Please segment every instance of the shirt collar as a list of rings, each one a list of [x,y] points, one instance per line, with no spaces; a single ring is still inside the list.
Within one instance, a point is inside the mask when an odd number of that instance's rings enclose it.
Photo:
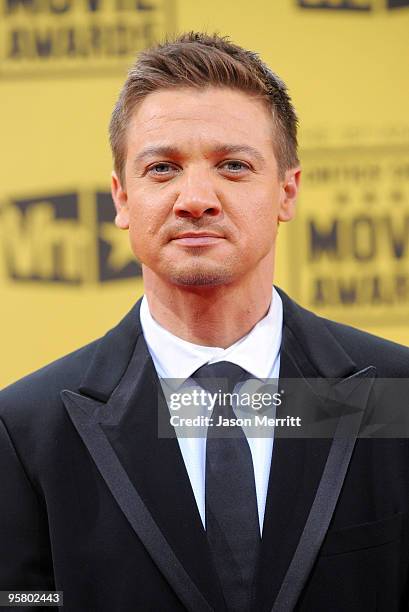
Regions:
[[[140,310],[140,318],[144,337],[158,374],[160,378],[179,379],[181,383],[192,375],[198,368],[207,363],[215,363],[221,361],[229,361],[242,367],[254,377],[261,379],[265,379],[269,377],[280,350],[282,335],[283,309],[281,298],[273,286],[272,291],[272,298],[268,312],[265,317],[256,324],[249,333],[226,349],[199,345],[185,341],[171,333],[154,320],[150,312],[146,296],[143,297]]]

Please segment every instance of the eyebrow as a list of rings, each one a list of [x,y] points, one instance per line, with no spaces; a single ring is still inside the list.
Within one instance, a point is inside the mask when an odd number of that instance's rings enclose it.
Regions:
[[[221,155],[232,155],[242,153],[246,153],[257,160],[261,164],[265,164],[265,159],[261,153],[255,148],[249,145],[243,144],[233,144],[219,143],[211,148],[211,153]],[[153,157],[164,157],[168,158],[173,157],[183,157],[182,152],[177,147],[164,145],[160,145],[158,146],[149,146],[142,150],[134,159],[134,166],[135,166],[146,158]]]

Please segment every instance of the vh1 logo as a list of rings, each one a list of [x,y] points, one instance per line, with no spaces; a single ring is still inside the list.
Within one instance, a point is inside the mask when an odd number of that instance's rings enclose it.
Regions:
[[[102,191],[67,192],[24,198],[12,199],[1,208],[0,223],[1,242],[6,274],[10,280],[61,283],[75,285],[90,283],[98,283],[141,276],[141,269],[131,251],[127,235],[115,227],[114,222],[115,212],[110,193]]]

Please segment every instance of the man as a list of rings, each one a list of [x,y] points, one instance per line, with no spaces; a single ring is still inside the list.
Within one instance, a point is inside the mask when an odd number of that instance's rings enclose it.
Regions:
[[[141,54],[128,76],[112,116],[110,131],[115,169],[111,180],[117,227],[128,230],[133,253],[142,261],[145,296],[109,334],[10,386],[1,395],[0,589],[5,590],[63,590],[65,612],[206,611],[398,612],[407,609],[409,598],[409,447],[406,439],[363,439],[358,434],[368,412],[374,378],[403,378],[409,374],[409,349],[316,316],[300,307],[272,284],[278,224],[293,218],[300,177],[296,132],[296,116],[284,84],[254,55],[217,36],[191,33]],[[332,435],[319,437],[248,436],[236,423],[233,436],[218,439],[209,424],[204,436],[174,437],[162,403],[159,379],[191,383],[205,390],[213,378],[226,379],[230,390],[252,380],[278,379],[287,394],[286,379],[297,379],[302,399],[329,411]],[[338,400],[324,404],[308,380],[329,380]],[[347,408],[352,393],[354,410]]]

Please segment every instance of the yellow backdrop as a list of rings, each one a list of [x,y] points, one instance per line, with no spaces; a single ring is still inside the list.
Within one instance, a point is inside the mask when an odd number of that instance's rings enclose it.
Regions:
[[[228,1],[106,0],[1,0],[0,39],[0,132],[1,136],[0,193],[0,272],[2,353],[0,387],[101,335],[127,311],[143,291],[137,264],[131,258],[126,235],[113,229],[109,182],[111,162],[106,131],[111,109],[134,53],[169,32],[193,29],[221,32],[246,47],[257,51],[288,84],[301,121],[300,142],[304,178],[297,221],[280,228],[277,282],[304,305],[327,316],[409,344],[409,75],[407,70],[409,18],[408,0],[352,0],[348,1],[278,0]]]

